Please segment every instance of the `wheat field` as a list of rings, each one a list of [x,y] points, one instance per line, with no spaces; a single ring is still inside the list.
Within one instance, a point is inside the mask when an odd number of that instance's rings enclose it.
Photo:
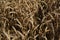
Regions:
[[[60,40],[60,0],[0,0],[0,40]]]

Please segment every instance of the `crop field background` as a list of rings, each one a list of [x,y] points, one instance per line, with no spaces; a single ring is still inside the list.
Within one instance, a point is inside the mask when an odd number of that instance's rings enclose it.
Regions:
[[[0,40],[60,40],[60,0],[0,0]]]

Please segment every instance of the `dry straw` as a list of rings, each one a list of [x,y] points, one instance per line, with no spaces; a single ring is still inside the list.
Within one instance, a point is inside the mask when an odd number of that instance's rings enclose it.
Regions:
[[[59,19],[60,13],[60,9],[59,4],[60,6],[60,0],[0,0],[0,40],[60,40],[60,26],[59,28],[60,24],[60,17]]]

